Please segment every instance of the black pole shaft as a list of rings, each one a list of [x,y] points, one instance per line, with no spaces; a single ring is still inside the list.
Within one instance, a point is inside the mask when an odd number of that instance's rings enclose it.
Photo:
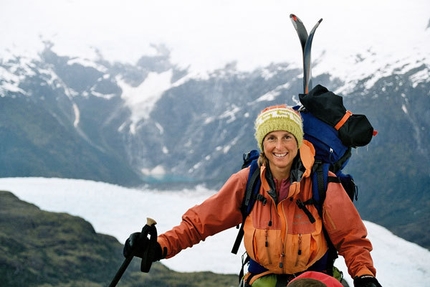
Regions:
[[[125,259],[116,274],[109,286],[110,287],[115,287],[121,278],[128,266],[132,260],[134,256],[132,255],[131,255]]]

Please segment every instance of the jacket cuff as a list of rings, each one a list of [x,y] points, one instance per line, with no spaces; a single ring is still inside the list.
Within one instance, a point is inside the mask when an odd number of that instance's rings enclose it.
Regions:
[[[174,256],[169,256],[169,254],[166,242],[163,237],[158,237],[157,240],[158,245],[159,243],[161,253],[160,256],[161,256],[160,259],[163,259],[172,257]]]
[[[359,272],[354,275],[353,278],[358,277],[360,277],[364,275],[370,275],[374,277],[376,277],[376,274],[375,274],[368,269],[366,268],[362,268],[364,269],[360,269]]]

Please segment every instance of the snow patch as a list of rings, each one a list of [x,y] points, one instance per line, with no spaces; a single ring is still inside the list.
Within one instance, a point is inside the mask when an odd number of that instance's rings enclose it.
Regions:
[[[156,122],[155,125],[158,130],[159,130],[160,134],[160,135],[164,134],[164,129],[160,123]]]
[[[145,168],[141,170],[142,174],[148,176],[157,177],[162,178],[166,173],[164,167],[160,165],[159,165],[154,168],[150,170]]]
[[[219,117],[220,119],[229,118],[226,122],[226,123],[230,123],[235,121],[236,119],[236,115],[240,110],[240,108],[234,105],[230,108],[232,109],[227,110],[220,115]]]
[[[118,84],[123,91],[121,96],[132,113],[131,119],[133,127],[130,128],[132,133],[135,132],[137,123],[142,120],[148,119],[156,103],[161,97],[163,93],[171,87],[172,70],[168,70],[168,71],[161,73],[150,72],[147,77],[138,87],[132,87],[119,77],[117,80]]]
[[[85,58],[75,57],[67,61],[68,66],[69,65],[73,65],[75,64],[80,65],[86,67],[90,67],[95,69],[103,73],[105,73],[107,72],[107,68],[94,62],[93,60]]]
[[[75,119],[73,125],[75,128],[78,127],[80,120],[80,111],[77,105],[75,104],[77,103],[73,103],[73,109],[75,117]]]

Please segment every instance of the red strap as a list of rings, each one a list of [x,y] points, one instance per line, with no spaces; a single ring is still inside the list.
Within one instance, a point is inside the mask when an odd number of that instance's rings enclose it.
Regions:
[[[348,110],[347,110],[345,114],[342,118],[334,127],[337,131],[338,130],[342,127],[352,114],[352,112]]]

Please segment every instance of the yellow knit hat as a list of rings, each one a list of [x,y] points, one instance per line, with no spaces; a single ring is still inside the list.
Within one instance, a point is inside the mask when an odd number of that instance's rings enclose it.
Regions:
[[[268,107],[261,111],[261,112],[256,119],[255,124],[255,137],[257,141],[259,147],[262,152],[263,150],[263,141],[265,136],[269,133],[273,131],[285,131],[289,132],[295,136],[299,149],[303,141],[303,129],[302,120],[300,114],[291,108],[284,105],[277,105]]]

